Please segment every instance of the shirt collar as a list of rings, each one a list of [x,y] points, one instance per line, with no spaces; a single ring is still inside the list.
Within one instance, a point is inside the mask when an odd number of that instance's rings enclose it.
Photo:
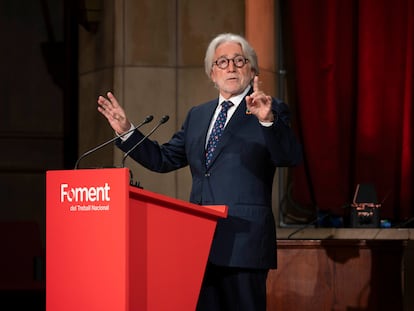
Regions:
[[[229,99],[225,99],[220,93],[219,98],[218,106],[219,106],[225,101],[231,101],[236,109],[238,106],[249,91],[251,87],[250,84],[241,94],[234,96],[230,97]]]

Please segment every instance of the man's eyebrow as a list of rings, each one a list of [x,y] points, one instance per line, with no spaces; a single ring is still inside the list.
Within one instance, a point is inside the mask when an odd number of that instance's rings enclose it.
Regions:
[[[229,58],[227,54],[226,55],[222,55],[217,57],[217,59],[224,58]],[[239,56],[244,56],[244,55],[239,53],[235,53],[234,56],[234,57]]]

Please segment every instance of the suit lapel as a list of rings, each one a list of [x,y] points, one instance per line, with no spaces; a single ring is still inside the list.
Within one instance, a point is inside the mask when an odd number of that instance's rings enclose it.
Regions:
[[[199,152],[200,160],[201,164],[202,162],[203,167],[205,167],[206,157],[206,152],[205,148],[206,144],[207,134],[209,127],[218,103],[218,99],[217,99],[210,102],[211,104],[206,106],[206,107],[205,111],[201,111],[203,116],[209,116],[200,118],[198,126],[203,129],[205,130],[201,132],[202,137],[198,140],[200,145],[196,148],[201,151]]]
[[[246,102],[244,98],[237,108],[232,117],[229,121],[225,128],[219,141],[213,156],[210,166],[215,162],[215,160],[223,150],[227,143],[232,137],[235,132],[249,120],[247,119],[254,117],[254,116],[246,114]],[[205,160],[205,151],[204,153],[204,162]]]

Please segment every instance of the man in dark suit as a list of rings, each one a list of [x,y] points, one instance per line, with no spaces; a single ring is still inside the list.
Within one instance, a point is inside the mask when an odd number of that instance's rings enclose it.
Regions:
[[[271,204],[273,179],[277,166],[295,166],[301,161],[301,149],[289,125],[289,108],[282,102],[265,94],[260,90],[258,77],[259,69],[255,51],[243,37],[232,34],[221,34],[212,40],[206,51],[205,68],[207,74],[219,91],[219,97],[211,101],[191,108],[181,128],[168,142],[161,145],[148,139],[129,155],[144,167],[157,172],[168,172],[189,165],[192,176],[191,202],[204,205],[215,204],[224,204],[228,206],[228,218],[219,220],[214,237],[198,303],[197,310],[244,310],[255,311],[266,310],[266,281],[268,270],[276,267],[276,233]],[[132,126],[113,94],[109,92],[106,97],[98,97],[98,109],[108,120],[113,129],[120,135],[130,130]],[[138,130],[125,137],[120,138],[117,144],[125,153],[144,137]]]

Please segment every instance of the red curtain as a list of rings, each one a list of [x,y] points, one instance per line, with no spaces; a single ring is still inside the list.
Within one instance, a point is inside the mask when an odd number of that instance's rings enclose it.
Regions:
[[[308,206],[340,215],[344,214],[344,206],[351,203],[357,183],[372,183],[375,187],[379,201],[383,201],[381,209],[381,217],[395,221],[403,221],[414,216],[413,120],[414,57],[414,1],[408,0],[287,0],[280,3],[283,22],[283,33],[290,105],[295,108],[296,125],[304,150],[304,163],[300,168],[294,169],[292,180],[293,200],[302,206]]]

